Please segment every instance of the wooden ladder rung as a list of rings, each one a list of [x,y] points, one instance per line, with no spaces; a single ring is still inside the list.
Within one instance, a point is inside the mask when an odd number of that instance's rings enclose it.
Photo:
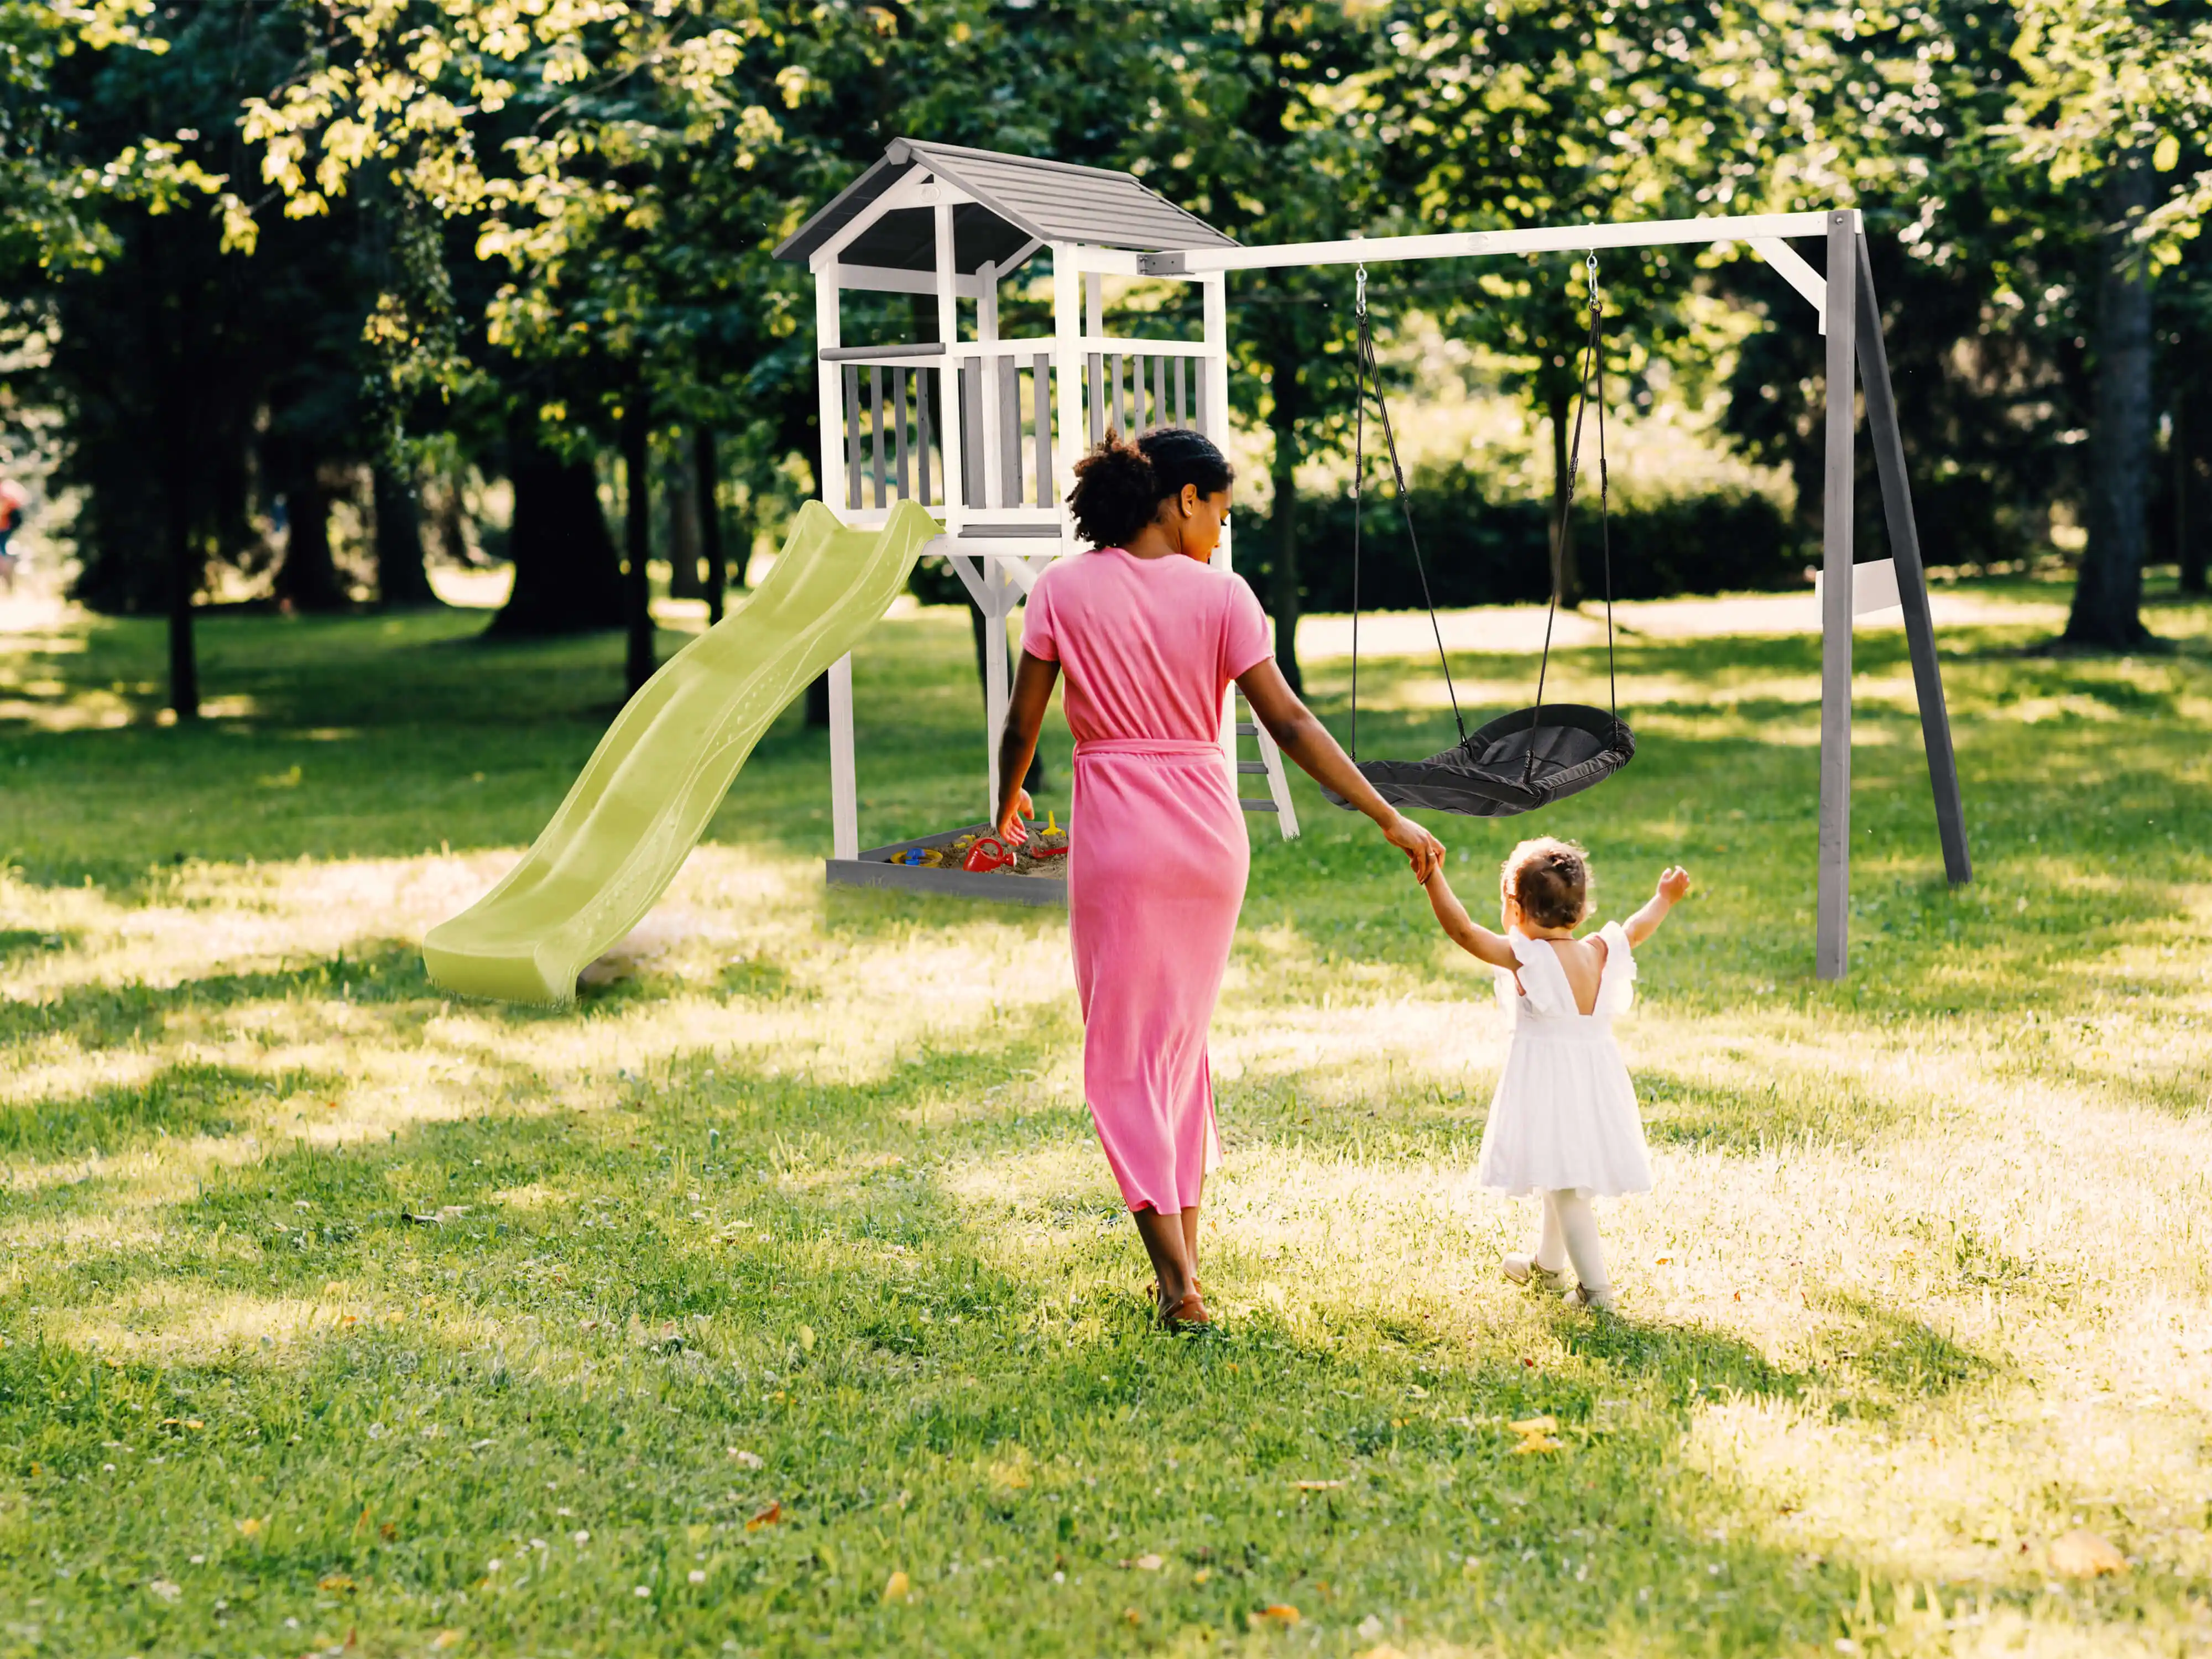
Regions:
[[[1235,727],[1236,734],[1241,737],[1256,737],[1259,732],[1259,727],[1255,723],[1241,721],[1237,723]]]
[[[1241,761],[1237,762],[1237,769],[1240,774],[1260,775],[1266,775],[1268,769],[1265,761]]]
[[[1273,799],[1264,798],[1261,799],[1245,798],[1240,799],[1240,805],[1245,811],[1278,812],[1280,809]]]

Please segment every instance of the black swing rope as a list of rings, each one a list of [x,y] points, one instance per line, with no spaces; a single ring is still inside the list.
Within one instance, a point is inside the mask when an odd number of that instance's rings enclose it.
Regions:
[[[1360,769],[1389,800],[1479,816],[1508,816],[1531,809],[1597,783],[1634,756],[1634,736],[1619,717],[1610,551],[1609,489],[1602,369],[1602,310],[1595,252],[1587,256],[1590,329],[1577,379],[1578,402],[1552,550],[1552,581],[1535,705],[1498,718],[1469,737],[1466,730],[1419,543],[1375,349],[1363,265],[1357,271],[1355,386],[1352,756]],[[1455,747],[1424,761],[1358,763],[1357,733],[1365,402],[1371,381],[1395,487],[1461,740]],[[1596,438],[1607,639],[1608,709],[1601,711],[1571,703],[1554,705],[1547,725],[1543,701],[1557,613],[1563,593],[1566,540],[1579,477],[1581,442],[1593,394],[1598,403]],[[1324,791],[1338,805],[1351,805],[1333,791]]]
[[[1366,299],[1367,274],[1363,264],[1356,270],[1355,307],[1357,337],[1355,361],[1355,470],[1352,484],[1354,509],[1352,711],[1349,733],[1351,758],[1358,759],[1357,732],[1361,522],[1364,480],[1364,420],[1366,387],[1371,380],[1398,499],[1430,617],[1458,734],[1463,742],[1467,734],[1430,590],[1410,507],[1410,501],[1375,352]]]
[[[1554,621],[1562,595],[1565,550],[1578,479],[1580,443],[1595,380],[1597,398],[1598,464],[1600,476],[1601,535],[1603,564],[1607,635],[1609,712],[1618,722],[1617,685],[1609,545],[1609,476],[1607,459],[1601,348],[1601,301],[1597,286],[1597,263],[1594,249],[1587,255],[1588,288],[1590,312],[1589,332],[1578,382],[1578,400],[1560,512],[1551,549],[1553,582],[1534,705],[1534,724],[1540,724]],[[1532,775],[1536,755],[1532,744],[1526,765]]]

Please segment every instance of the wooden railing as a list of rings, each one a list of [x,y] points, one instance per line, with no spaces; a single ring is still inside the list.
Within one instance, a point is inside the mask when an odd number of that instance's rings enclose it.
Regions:
[[[823,361],[839,364],[842,396],[843,506],[851,512],[882,510],[903,499],[933,507],[1019,511],[1029,516],[1057,511],[1067,482],[1056,478],[1053,342],[1046,338],[997,343],[838,348],[823,351]],[[1219,371],[1195,343],[1085,339],[1081,369],[1089,442],[1095,444],[1109,427],[1129,434],[1160,425],[1208,429],[1208,375]],[[961,476],[957,502],[949,498],[945,439],[946,359],[950,358],[955,388]]]

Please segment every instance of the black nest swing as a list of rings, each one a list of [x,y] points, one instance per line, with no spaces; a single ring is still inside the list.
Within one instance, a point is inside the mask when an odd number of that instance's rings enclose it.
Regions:
[[[1402,470],[1376,365],[1366,306],[1364,267],[1358,272],[1353,560],[1352,704],[1350,750],[1358,769],[1390,804],[1486,817],[1507,817],[1534,810],[1600,783],[1634,757],[1634,734],[1618,715],[1614,670],[1600,306],[1595,253],[1589,257],[1591,316],[1560,520],[1553,543],[1553,584],[1535,702],[1468,732],[1456,699],[1410,511]],[[1420,761],[1358,761],[1357,743],[1360,526],[1364,494],[1364,425],[1365,392],[1371,377],[1393,476],[1461,739],[1450,748]],[[1543,702],[1548,654],[1564,578],[1561,553],[1574,498],[1584,415],[1589,406],[1594,380],[1597,395],[1597,440],[1607,638],[1609,708]],[[1351,807],[1347,799],[1324,787],[1325,796],[1338,806]]]

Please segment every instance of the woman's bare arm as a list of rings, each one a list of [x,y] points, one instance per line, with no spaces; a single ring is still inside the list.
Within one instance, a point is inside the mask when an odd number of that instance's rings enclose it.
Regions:
[[[1491,965],[1509,969],[1517,969],[1517,959],[1508,939],[1474,921],[1450,886],[1440,865],[1424,884],[1437,918],[1449,937],[1464,950]]]
[[[1021,782],[1027,775],[1060,669],[1059,664],[1024,651],[1020,656],[1006,721],[1000,738],[1000,787],[995,820],[1001,840],[1018,845],[1027,839],[1019,821],[1030,805]]]
[[[1424,881],[1442,865],[1444,849],[1434,835],[1401,815],[1376,793],[1324,726],[1289,687],[1272,656],[1253,665],[1237,680],[1260,724],[1264,726],[1280,749],[1312,778],[1348,800],[1376,823],[1390,843],[1407,854],[1416,878]]]

